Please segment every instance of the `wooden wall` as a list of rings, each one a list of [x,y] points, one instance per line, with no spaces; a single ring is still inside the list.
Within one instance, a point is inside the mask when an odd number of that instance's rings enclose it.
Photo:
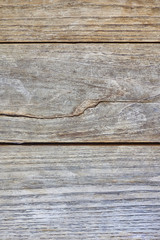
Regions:
[[[159,0],[52,0],[0,0],[0,7],[0,240],[29,240],[33,239],[60,240],[160,240],[160,4]]]

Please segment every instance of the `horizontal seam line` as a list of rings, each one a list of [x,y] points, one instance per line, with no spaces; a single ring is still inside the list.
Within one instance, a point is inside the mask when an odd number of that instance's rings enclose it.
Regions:
[[[147,145],[154,146],[160,146],[160,142],[25,142],[21,143],[15,142],[2,142],[1,141],[0,146],[9,145],[23,145],[27,146],[36,145],[49,145],[56,146],[60,145],[65,146],[69,145],[68,146],[74,145],[81,146],[79,145],[86,146],[94,145],[101,146],[99,145],[107,146],[108,145],[113,146],[111,145],[116,146],[121,145],[121,146],[125,145],[132,146],[142,146],[144,145],[149,146]]]
[[[37,42],[39,41],[33,42],[32,41],[26,42],[28,41],[24,42],[17,42],[19,41],[11,42],[3,41],[1,42],[0,40],[0,44],[160,44],[160,41],[158,40],[156,41],[134,41],[136,42],[128,41],[95,41],[89,42],[81,41],[77,42],[75,41],[71,42],[65,41],[43,41]]]

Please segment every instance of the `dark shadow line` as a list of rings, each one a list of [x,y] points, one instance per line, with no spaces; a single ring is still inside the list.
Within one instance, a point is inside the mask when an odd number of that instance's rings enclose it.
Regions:
[[[84,41],[74,42],[75,41],[71,42],[63,41],[58,42],[54,41],[44,41],[28,42],[21,42],[15,41],[17,42],[0,42],[0,44],[71,44],[69,45],[74,44],[160,44],[160,41],[147,42],[143,41],[139,42],[138,41],[134,42],[130,42],[126,41],[123,42],[119,41],[103,41],[93,42],[95,41],[89,42],[82,42]]]
[[[137,145],[135,146],[142,145],[159,145],[160,147],[160,142],[26,142],[22,143],[14,142],[13,143],[9,142],[2,142],[4,143],[0,143],[0,146],[7,145],[22,145],[26,146],[39,145],[49,145],[56,146],[63,145],[61,146],[65,145],[64,146],[70,145],[68,146],[73,145],[77,146],[81,145],[83,146],[87,145],[85,146],[94,145],[107,145],[105,146],[114,145],[124,145],[128,146]]]

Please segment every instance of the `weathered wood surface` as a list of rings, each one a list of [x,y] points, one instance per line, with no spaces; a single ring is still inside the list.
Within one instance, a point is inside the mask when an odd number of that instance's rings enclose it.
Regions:
[[[32,42],[34,41],[39,42],[43,41],[66,42],[94,42],[92,41],[100,42],[109,41],[111,42],[116,41],[139,42],[143,41],[146,42],[153,41],[160,42],[160,7],[159,0],[91,0],[41,0],[0,0],[0,42],[13,42],[17,41],[26,42],[28,41]]]
[[[79,142],[88,141],[92,142],[123,141],[151,141],[156,142],[160,140],[160,130],[159,126],[160,118],[160,53],[158,44],[137,44],[78,44],[74,45],[66,44],[39,44],[9,45],[5,44],[0,46],[0,82],[1,86],[0,99],[0,125],[1,129],[0,142],[54,142],[75,141]]]
[[[6,240],[33,239],[37,240],[42,239],[52,239],[95,240],[100,239],[107,240],[111,239],[122,240],[134,239],[139,240],[160,240],[160,146],[154,146],[70,146],[55,146],[35,146],[0,146],[0,174],[1,178],[0,185],[0,225],[1,239]]]
[[[0,121],[0,127],[1,131],[0,138],[0,142],[12,142],[16,143],[29,142],[160,142],[160,103],[154,103],[143,104],[133,103],[102,103],[94,108],[90,108],[80,115],[72,117],[63,117],[51,119],[41,119],[22,117],[13,117],[1,116]]]

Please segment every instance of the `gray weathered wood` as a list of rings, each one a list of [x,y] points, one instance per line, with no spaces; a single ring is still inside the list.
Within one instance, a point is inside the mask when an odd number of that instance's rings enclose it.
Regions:
[[[160,74],[160,53],[158,44],[88,44],[90,45],[80,44],[73,45],[67,44],[37,44],[11,45],[5,44],[0,46],[0,82],[1,86],[0,99],[0,125],[1,129],[0,142],[59,142],[68,141],[75,142],[92,141],[96,142],[105,141],[151,141],[155,142],[160,140],[159,117],[160,119],[160,82],[159,78]]]
[[[44,239],[92,240],[102,239],[107,240],[111,239],[120,240],[136,239],[137,240],[160,240],[160,146],[154,146],[77,146],[55,146],[37,146],[0,146],[0,227],[1,239],[6,240],[33,239],[37,240]]]
[[[41,117],[48,117],[78,115],[86,108],[91,105],[95,105],[100,101],[120,101],[147,102],[160,101],[160,48],[159,44],[147,44],[143,45],[139,44],[92,44],[88,45],[84,44],[78,44],[74,45],[70,44],[36,44],[10,45],[6,44],[0,46],[0,76],[1,92],[0,111],[3,113],[25,115]]]
[[[0,0],[0,42],[13,42],[18,41],[25,42],[29,41],[31,42],[36,41],[37,42],[46,41],[63,42],[61,41],[70,42],[80,42],[78,41],[87,42],[122,41],[139,42],[160,41],[160,9],[159,0],[91,0],[41,0]]]
[[[82,115],[71,117],[63,117],[51,119],[40,119],[24,117],[5,116],[1,116],[0,121],[0,127],[1,131],[0,138],[0,142],[66,142],[138,142],[160,142],[160,103],[102,103],[94,108],[88,108]]]

